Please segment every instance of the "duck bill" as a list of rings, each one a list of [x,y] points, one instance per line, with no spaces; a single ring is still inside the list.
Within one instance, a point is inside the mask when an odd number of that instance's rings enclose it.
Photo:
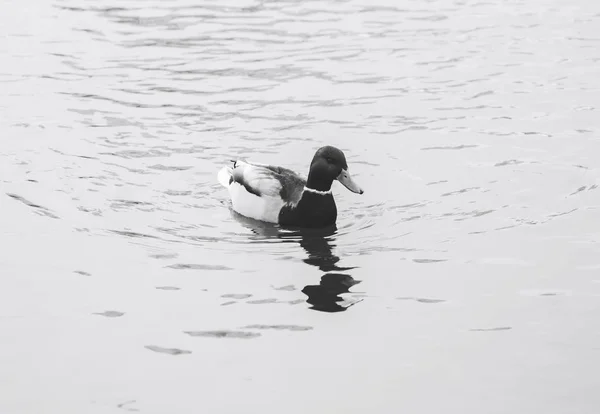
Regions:
[[[342,169],[341,173],[338,175],[336,179],[349,190],[355,193],[362,194],[364,192],[355,182],[349,173],[346,169]]]

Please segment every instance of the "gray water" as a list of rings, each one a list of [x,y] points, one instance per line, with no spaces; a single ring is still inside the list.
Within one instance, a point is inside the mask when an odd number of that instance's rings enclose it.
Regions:
[[[600,156],[600,3],[590,0],[372,1],[84,1],[3,1],[0,27],[0,413],[164,413],[596,413],[600,404]],[[324,234],[290,232],[241,218],[231,212],[227,191],[216,182],[216,172],[236,156],[306,172],[315,149],[328,143],[344,150],[356,181],[366,190],[362,197],[334,185],[339,212],[337,231]]]

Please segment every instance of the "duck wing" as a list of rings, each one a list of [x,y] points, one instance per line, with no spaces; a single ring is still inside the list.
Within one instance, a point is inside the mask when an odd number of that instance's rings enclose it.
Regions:
[[[243,186],[250,193],[260,197],[279,197],[286,203],[293,204],[297,204],[301,197],[306,181],[296,173],[294,171],[281,167],[243,161],[235,161],[233,169],[231,173],[232,180]]]

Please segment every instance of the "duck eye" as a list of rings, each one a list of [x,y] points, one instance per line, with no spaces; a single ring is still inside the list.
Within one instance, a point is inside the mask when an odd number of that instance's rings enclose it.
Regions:
[[[326,157],[326,161],[331,164],[335,163],[334,162],[333,158],[329,157]]]

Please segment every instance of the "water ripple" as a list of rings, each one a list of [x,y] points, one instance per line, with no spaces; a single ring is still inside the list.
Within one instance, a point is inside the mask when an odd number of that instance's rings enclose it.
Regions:
[[[98,1],[53,0],[26,7],[13,2],[1,25],[8,41],[2,42],[0,178],[3,234],[7,236],[6,277],[9,289],[30,285],[22,305],[68,324],[79,317],[61,318],[67,310],[83,310],[101,334],[96,343],[110,346],[128,335],[105,335],[102,327],[137,330],[143,314],[159,337],[134,346],[151,350],[145,358],[192,353],[169,345],[174,325],[193,346],[214,346],[213,337],[229,351],[257,344],[268,335],[303,337],[330,332],[331,315],[307,312],[349,312],[335,323],[336,337],[354,338],[366,315],[377,315],[384,323],[368,325],[369,338],[387,334],[377,327],[401,326],[411,339],[434,336],[449,326],[453,333],[461,331],[508,331],[506,312],[523,312],[541,323],[548,314],[556,330],[572,338],[586,338],[551,307],[571,296],[522,295],[517,307],[506,307],[515,291],[572,292],[579,299],[560,303],[580,319],[591,306],[579,292],[594,292],[589,276],[597,267],[599,139],[597,65],[600,60],[597,31],[600,15],[591,1],[551,8],[540,2],[395,2],[355,0],[305,1]],[[232,213],[226,191],[216,182],[216,172],[233,157],[245,157],[306,172],[315,149],[327,143],[344,149],[353,174],[366,192],[360,197],[334,183],[338,215],[337,227],[314,233],[251,221]],[[397,310],[409,306],[417,323],[406,325]],[[15,339],[28,330],[20,326],[6,334]],[[121,409],[137,410],[124,395]],[[61,291],[71,293],[63,303],[56,299]],[[128,311],[101,311],[108,305]],[[42,272],[28,267],[42,262]]]

